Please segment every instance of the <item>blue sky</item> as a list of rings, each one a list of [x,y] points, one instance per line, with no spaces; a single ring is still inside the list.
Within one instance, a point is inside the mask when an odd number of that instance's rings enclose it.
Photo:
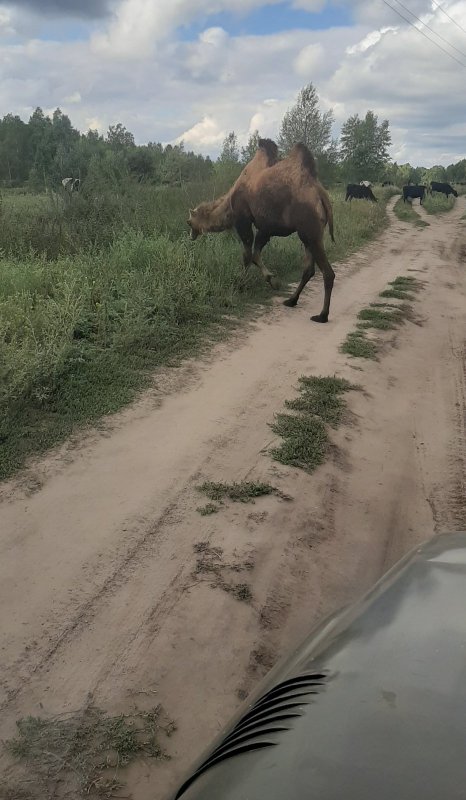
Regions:
[[[335,119],[334,136],[338,136],[342,123],[352,114],[373,110],[381,119],[389,118],[393,141],[392,154],[397,161],[426,164],[449,163],[465,156],[466,106],[462,101],[466,71],[379,0],[149,0],[9,0],[0,4],[0,115],[13,111],[26,120],[38,104],[50,114],[58,105],[82,131],[95,127],[104,134],[109,125],[120,121],[135,134],[136,142],[183,140],[188,148],[216,156],[226,135],[234,129],[242,144],[256,128],[263,136],[277,137],[283,116],[303,86],[311,82],[316,86],[323,111],[333,109]],[[443,6],[459,25],[452,23],[431,0],[403,0],[404,4],[454,46],[466,53],[466,0],[440,0]]]
[[[193,40],[207,27],[222,27],[232,36],[255,35],[266,35],[289,30],[323,30],[339,26],[350,26],[353,22],[350,9],[329,4],[319,12],[310,12],[300,9],[293,8],[289,3],[285,3],[259,8],[247,13],[240,14],[231,10],[208,16],[202,14],[192,23],[179,29],[180,38],[184,40]]]

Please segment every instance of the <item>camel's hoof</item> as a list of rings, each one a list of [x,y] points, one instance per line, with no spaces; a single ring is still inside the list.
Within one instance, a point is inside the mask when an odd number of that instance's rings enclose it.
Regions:
[[[296,299],[292,298],[289,298],[283,301],[283,305],[289,307],[294,307],[296,306],[298,302]]]
[[[320,323],[327,323],[328,321],[328,315],[318,314],[320,315],[315,315],[310,318],[312,321]]]

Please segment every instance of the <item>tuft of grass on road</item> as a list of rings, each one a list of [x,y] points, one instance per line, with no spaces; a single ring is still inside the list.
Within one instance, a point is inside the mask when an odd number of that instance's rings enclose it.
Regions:
[[[354,387],[345,379],[334,377],[304,377],[299,378],[299,395],[295,399],[285,401],[286,407],[291,410],[305,413],[320,417],[323,421],[335,427],[340,423],[344,409],[342,394]]]
[[[282,443],[269,451],[273,458],[283,464],[299,468],[311,473],[324,461],[328,450],[329,442],[327,424],[337,427],[341,423],[345,408],[342,394],[356,387],[345,380],[334,377],[302,377],[299,381],[299,393],[298,397],[285,403],[287,408],[298,413],[292,414],[278,413],[271,426],[274,433],[283,439]]]
[[[277,447],[270,450],[273,459],[283,464],[303,469],[307,472],[311,472],[324,462],[329,440],[327,430],[323,421],[317,417],[302,414],[298,416],[283,414],[276,414],[275,420],[271,427],[274,433],[281,437],[284,441]]]
[[[256,498],[273,494],[287,500],[290,498],[275,487],[267,483],[242,481],[243,482],[228,484],[220,482],[218,483],[208,481],[197,487],[199,491],[204,493],[212,502],[221,503],[227,498],[233,502],[250,503],[254,503]]]
[[[393,210],[397,217],[404,222],[410,222],[418,227],[423,228],[429,225],[429,223],[422,219],[416,212],[412,206],[412,203],[408,202],[404,202],[402,197],[394,204]]]
[[[381,292],[379,296],[383,298],[390,298],[410,301],[414,300],[413,292],[419,291],[421,284],[414,278],[407,276],[400,276],[388,284],[389,288]]]
[[[201,516],[207,516],[212,515],[218,512],[220,508],[217,504],[213,503],[209,503],[204,506],[200,507],[196,509]]]
[[[231,584],[224,582],[222,582],[220,586],[224,591],[233,596],[236,600],[247,603],[251,603],[253,599],[253,594],[249,585],[245,583]]]
[[[410,317],[412,309],[408,303],[396,304],[385,302],[376,302],[361,310],[358,315],[357,330],[349,333],[340,348],[342,352],[356,358],[377,359],[378,349],[378,343],[367,338],[366,329],[391,330],[399,326],[406,319]],[[419,291],[422,287],[422,283],[414,277],[408,276],[399,276],[388,284],[389,288],[382,291],[379,296],[383,298],[391,298],[406,301],[413,301],[415,292]]]
[[[370,307],[362,309],[357,316],[360,321],[356,326],[361,330],[371,328],[386,330],[392,329],[399,325],[403,317],[403,308],[396,306],[386,306],[378,303],[376,304],[371,304]]]
[[[439,214],[447,212],[453,209],[455,203],[455,199],[452,195],[448,198],[443,194],[439,193],[427,194],[423,202],[423,206],[427,213],[432,214]]]
[[[16,760],[24,772],[24,776],[17,786],[27,790],[27,800],[43,800],[47,797],[57,797],[56,789],[59,784],[64,795],[79,798],[109,798],[120,797],[124,783],[121,770],[139,758],[167,759],[166,755],[159,741],[161,732],[170,737],[175,728],[173,723],[160,721],[163,713],[160,705],[148,711],[136,711],[127,715],[110,716],[95,706],[80,712],[47,719],[39,717],[25,717],[17,722],[18,736],[4,743],[5,748]]]
[[[341,352],[356,358],[376,359],[377,357],[378,349],[376,343],[368,339],[367,338],[363,330],[359,330],[349,333],[341,347]]]

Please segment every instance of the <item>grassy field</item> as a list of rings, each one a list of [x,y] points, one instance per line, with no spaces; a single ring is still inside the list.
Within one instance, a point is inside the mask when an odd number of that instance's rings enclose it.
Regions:
[[[452,195],[448,199],[444,194],[434,193],[426,195],[423,205],[427,213],[434,214],[444,213],[451,210],[454,207],[455,199]]]
[[[404,222],[409,222],[421,228],[425,227],[429,224],[422,219],[409,202],[404,202],[402,196],[395,204],[393,210],[397,217]]]
[[[172,363],[224,334],[245,314],[274,296],[254,267],[246,275],[241,264],[241,247],[231,233],[211,235],[192,243],[187,235],[186,217],[189,206],[225,188],[211,185],[190,186],[188,191],[177,188],[155,188],[129,184],[117,189],[76,194],[70,202],[60,196],[42,196],[3,192],[0,208],[0,478],[6,478],[23,465],[26,458],[64,440],[77,427],[111,414],[132,400],[150,381],[157,366]],[[333,195],[336,244],[327,243],[330,260],[341,260],[373,237],[386,223],[385,203],[345,203],[341,193]],[[274,270],[284,287],[301,273],[301,247],[296,237],[274,240],[265,251],[266,262]]]

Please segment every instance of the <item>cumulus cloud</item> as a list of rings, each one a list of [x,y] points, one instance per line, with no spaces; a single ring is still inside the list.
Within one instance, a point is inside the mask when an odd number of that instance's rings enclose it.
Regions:
[[[122,0],[106,32],[97,34],[93,40],[93,45],[96,50],[106,54],[129,58],[139,58],[154,51],[157,44],[179,27],[188,25],[200,15],[204,18],[226,11],[241,15],[266,5],[275,5],[283,0],[236,0],[233,5],[230,0]]]
[[[196,123],[190,128],[179,136],[176,140],[177,144],[182,141],[187,145],[198,151],[208,151],[219,146],[222,142],[226,134],[224,130],[219,127],[219,124],[213,117],[205,116],[201,121]]]
[[[350,46],[346,49],[346,53],[350,55],[358,53],[363,53],[378,43],[382,38],[385,33],[398,30],[393,27],[385,27],[379,30],[372,31],[359,42],[355,45]]]
[[[310,44],[303,48],[299,53],[294,63],[295,70],[298,75],[305,78],[309,77],[318,65],[324,61],[325,55],[323,48],[320,44]]]
[[[231,36],[223,28],[207,26],[195,41],[179,41],[175,27],[227,7],[226,0],[131,0],[121,0],[115,17],[94,24],[105,38],[100,40],[56,42],[27,38],[3,41],[0,65],[0,108],[28,117],[37,104],[49,109],[59,105],[82,130],[92,127],[104,132],[109,125],[121,120],[135,135],[137,142],[185,140],[190,147],[215,156],[227,131],[235,130],[243,142],[256,127],[263,135],[276,137],[283,114],[291,106],[300,88],[309,81],[316,83],[323,109],[334,108],[338,127],[352,113],[364,114],[369,107],[391,123],[394,157],[432,165],[442,158],[451,162],[464,156],[466,108],[459,100],[463,95],[464,71],[409,26],[380,17],[374,25],[363,18],[373,0],[354,0],[355,13],[361,21],[352,26],[321,31],[299,30],[259,36]],[[461,33],[440,11],[433,13],[432,25],[458,47],[462,48]],[[445,8],[466,28],[466,0],[445,4]],[[244,11],[265,4],[265,0],[240,0],[238,8]],[[17,29],[17,17],[6,16],[4,25]],[[320,0],[298,0],[317,11]],[[132,58],[130,65],[119,53],[123,45]],[[129,18],[129,8],[137,15],[138,8],[143,15],[137,19]],[[418,9],[417,0],[412,0],[412,10]],[[128,16],[124,27],[124,8]]]

